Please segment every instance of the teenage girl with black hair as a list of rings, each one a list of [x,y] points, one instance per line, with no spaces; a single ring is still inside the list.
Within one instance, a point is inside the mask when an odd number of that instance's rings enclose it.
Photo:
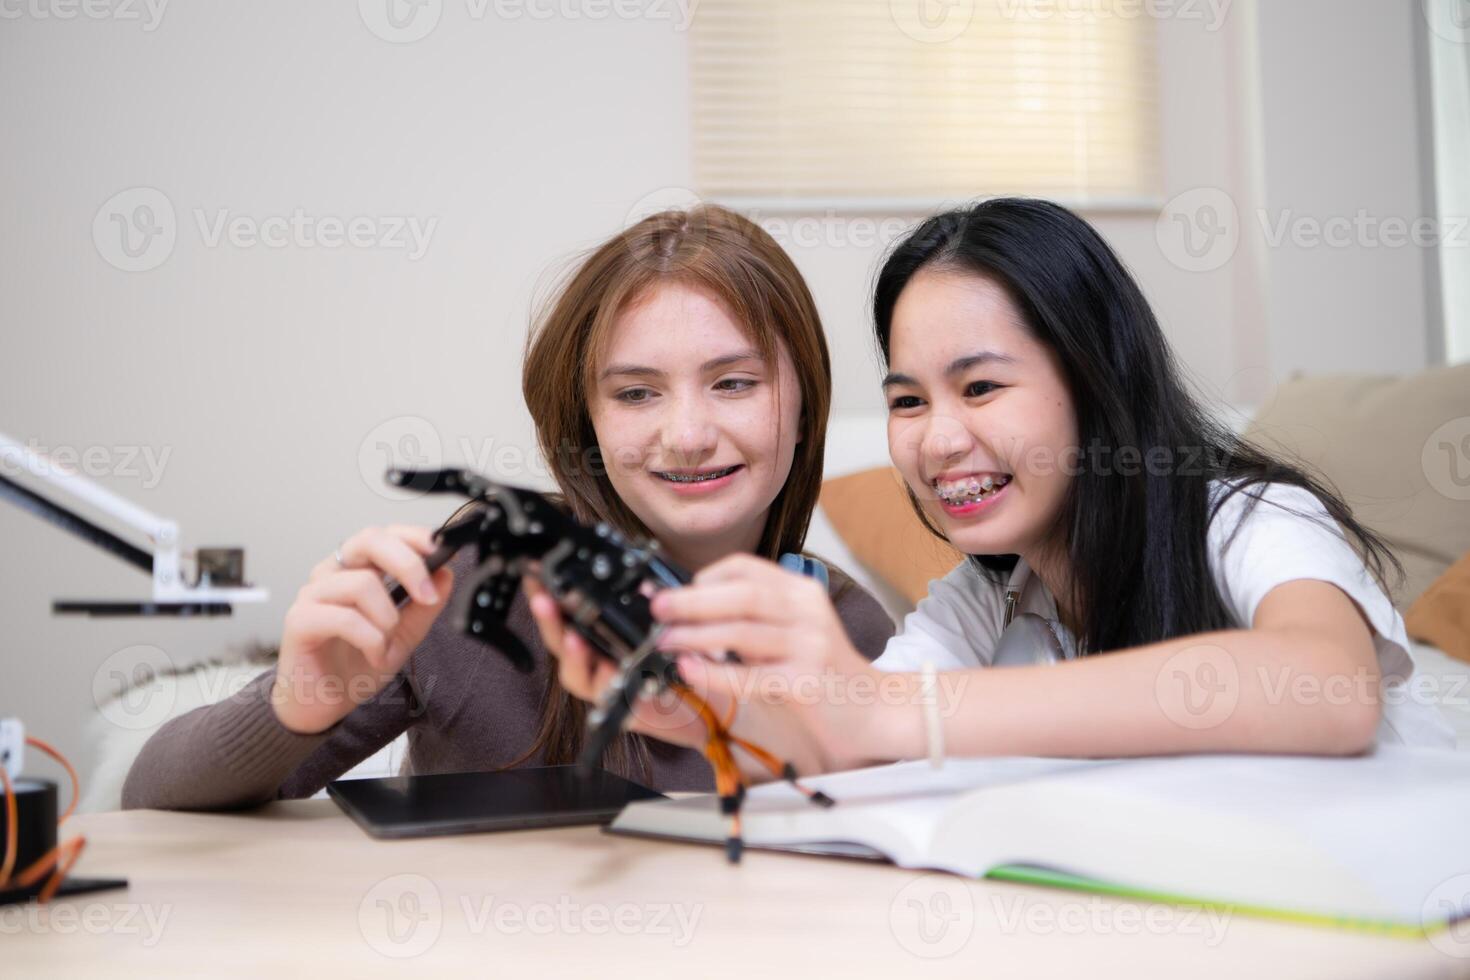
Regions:
[[[1354,754],[1381,742],[1450,745],[1453,738],[1433,705],[1409,696],[1412,665],[1405,629],[1386,592],[1396,561],[1328,486],[1220,428],[1188,393],[1153,312],[1117,257],[1089,224],[1057,204],[1002,198],[930,218],[897,247],[880,271],[874,297],[876,337],[885,365],[891,454],[925,523],[970,558],[932,587],[875,663],[852,650],[823,592],[750,555],[729,557],[702,570],[691,587],[660,594],[654,612],[670,625],[663,641],[678,650],[684,677],[713,699],[776,691],[818,674],[879,695],[871,698],[778,696],[780,724],[773,723],[768,696],[734,728],[819,771],[945,752],[954,755],[1120,756],[1213,751]],[[609,672],[575,636],[566,635],[542,596],[531,606],[560,660],[563,686],[586,698],[601,689]],[[1061,662],[990,669],[1008,625],[1033,619]],[[937,690],[947,695],[938,712],[918,707]],[[739,651],[741,664],[715,663],[723,650]]]

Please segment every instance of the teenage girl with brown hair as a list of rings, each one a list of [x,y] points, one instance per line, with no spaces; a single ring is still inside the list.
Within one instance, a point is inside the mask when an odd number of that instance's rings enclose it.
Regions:
[[[607,520],[629,535],[655,535],[673,560],[694,571],[738,551],[780,561],[825,583],[853,647],[874,658],[893,631],[878,602],[840,573],[800,553],[819,494],[830,391],[829,358],[815,304],[791,258],[757,225],[723,208],[706,206],[651,216],[592,251],[563,283],[533,334],[524,363],[523,390],[544,453],[566,503],[583,520]],[[496,652],[465,636],[444,612],[474,567],[468,549],[431,577],[423,559],[434,547],[430,528],[395,526],[361,530],[314,568],[286,615],[277,665],[228,699],[170,721],[151,738],[130,771],[123,795],[124,807],[218,808],[310,795],[407,730],[407,770],[418,774],[572,762],[582,742],[586,708],[562,689],[523,597],[512,607],[507,625],[535,654],[536,671],[520,675]],[[658,789],[709,789],[711,770],[698,751],[628,733],[613,742],[604,765]],[[642,723],[675,729],[696,723],[677,709],[649,706]],[[386,574],[407,585],[412,602],[399,611],[382,584]]]

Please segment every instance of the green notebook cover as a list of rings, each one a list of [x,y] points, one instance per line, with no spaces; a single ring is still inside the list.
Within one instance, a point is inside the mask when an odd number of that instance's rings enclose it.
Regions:
[[[1124,886],[1028,865],[1003,865],[992,869],[982,877],[987,879],[1090,892],[1144,901],[1194,906],[1289,922],[1339,928],[1409,939],[1420,939],[1448,928],[1449,921],[1428,925],[1296,911],[1249,904],[1229,903],[1170,893]]]

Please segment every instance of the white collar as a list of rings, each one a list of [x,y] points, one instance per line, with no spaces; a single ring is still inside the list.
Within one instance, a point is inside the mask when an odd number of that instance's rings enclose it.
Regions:
[[[1021,607],[1027,603],[1029,588],[1039,590],[1039,598],[1042,609],[1040,614],[1051,622],[1070,659],[1076,656],[1081,646],[1077,639],[1060,620],[1055,600],[1039,577],[1035,576],[1026,561],[1018,557],[1016,564],[1010,573],[1005,588],[1005,599],[1002,629],[1008,626],[1016,613],[1025,610]]]

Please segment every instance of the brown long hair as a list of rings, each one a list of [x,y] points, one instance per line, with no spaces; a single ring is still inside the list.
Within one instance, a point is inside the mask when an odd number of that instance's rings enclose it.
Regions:
[[[556,289],[528,340],[523,367],[523,395],[536,427],[539,445],[571,511],[582,521],[605,520],[632,536],[649,532],[611,486],[597,446],[588,403],[598,360],[618,315],[658,285],[674,282],[700,290],[720,302],[746,330],[769,364],[779,365],[778,347],[783,341],[790,355],[802,400],[800,434],[788,479],[771,506],[756,554],[772,559],[801,548],[820,492],[831,383],[829,353],[814,300],[796,266],[776,241],[755,223],[722,206],[704,205],[651,215],[589,252]],[[583,743],[587,707],[560,687],[554,668],[548,675],[541,726],[534,743],[513,766],[543,750],[548,765],[573,762]],[[626,735],[614,741],[602,763],[626,775],[649,773],[648,746],[640,736]]]

